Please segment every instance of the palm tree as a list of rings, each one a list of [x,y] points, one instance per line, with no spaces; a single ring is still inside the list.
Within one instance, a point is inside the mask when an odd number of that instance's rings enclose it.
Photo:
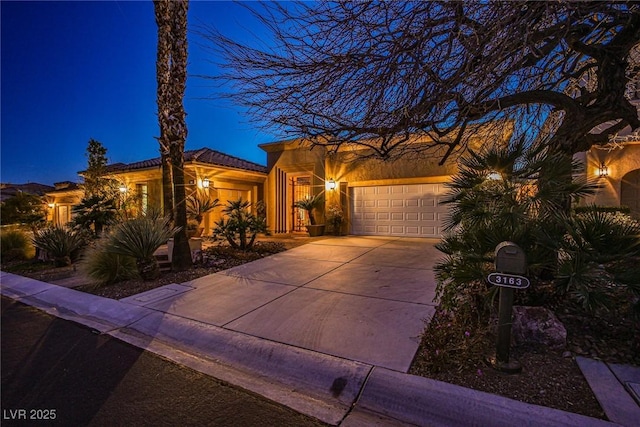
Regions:
[[[198,223],[199,227],[204,219],[204,215],[219,206],[219,199],[212,199],[205,193],[201,191],[198,191],[187,198],[187,213],[189,218],[194,220]]]
[[[322,192],[314,196],[308,196],[303,199],[299,200],[294,203],[294,206],[307,212],[310,225],[316,225],[316,220],[314,214],[315,209],[320,207],[323,201]]]
[[[184,147],[187,135],[186,118],[183,103],[187,75],[186,71],[187,59],[187,20],[188,0],[154,0],[154,6],[156,21],[158,28],[158,45],[156,69],[157,73],[157,91],[158,119],[161,132],[159,140],[164,168],[169,168],[172,181],[172,204],[174,224],[181,229],[175,234],[172,261],[172,268],[177,271],[185,270],[191,267],[192,262],[187,234],[187,214],[184,169]],[[169,171],[163,169],[163,183],[167,183]],[[168,199],[165,194],[165,210]]]

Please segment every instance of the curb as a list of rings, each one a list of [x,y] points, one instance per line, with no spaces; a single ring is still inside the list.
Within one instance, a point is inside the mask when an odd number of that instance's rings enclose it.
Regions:
[[[545,407],[524,403],[500,396],[316,352],[248,335],[189,319],[118,301],[89,294],[2,272],[0,291],[3,295],[40,309],[52,315],[86,325],[133,345],[152,352],[216,378],[251,391],[332,425],[355,426],[392,425],[469,426],[605,426],[619,425],[610,422]]]
[[[219,379],[252,391],[303,413],[335,425],[341,422],[360,392],[372,366],[254,337],[196,321],[156,312],[125,328],[109,332],[109,335],[184,364]]]

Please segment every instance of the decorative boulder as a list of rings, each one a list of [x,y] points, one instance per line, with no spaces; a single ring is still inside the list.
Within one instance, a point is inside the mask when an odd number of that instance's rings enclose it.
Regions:
[[[529,343],[542,344],[554,349],[560,349],[566,346],[567,333],[564,326],[553,312],[543,307],[517,306],[513,306],[513,313],[512,336],[516,344]]]

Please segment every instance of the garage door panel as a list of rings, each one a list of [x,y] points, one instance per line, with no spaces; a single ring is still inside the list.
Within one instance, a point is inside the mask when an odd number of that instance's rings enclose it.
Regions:
[[[422,237],[440,237],[443,226],[443,220],[446,216],[447,208],[437,205],[446,188],[441,184],[417,184],[415,185],[403,185],[364,187],[357,187],[352,189],[352,233],[357,234],[388,235]]]

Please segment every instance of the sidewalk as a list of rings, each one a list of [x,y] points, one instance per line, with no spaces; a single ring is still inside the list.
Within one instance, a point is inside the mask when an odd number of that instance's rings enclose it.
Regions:
[[[391,309],[406,310],[408,316],[388,325],[387,339],[433,310],[426,300],[416,301],[415,296],[402,293],[411,288],[424,288],[425,273],[404,255],[408,240],[395,241],[368,239],[353,239],[340,250],[338,243],[325,240],[291,250],[288,257],[270,257],[209,277],[182,284],[169,285],[119,301],[104,298],[6,273],[0,275],[2,294],[66,319],[72,320],[220,379],[252,391],[333,425],[357,426],[382,425],[541,425],[590,426],[615,424],[558,410],[527,404],[498,396],[403,373],[409,365],[417,347],[414,330],[404,331],[404,338],[388,341],[387,357],[371,351],[372,345],[380,346],[380,340],[368,337],[367,322],[374,321]],[[579,363],[609,419],[621,425],[637,425],[640,409],[623,386],[638,389],[638,368],[601,365],[585,359]],[[355,344],[347,341],[355,339],[331,321],[335,316],[348,317],[349,325],[360,325]],[[406,270],[416,275],[400,277],[403,289],[390,289],[382,284]],[[348,308],[360,303],[360,313],[352,313]],[[348,276],[348,289],[341,279]],[[428,254],[430,249],[425,245],[422,249]],[[288,313],[287,307],[299,307]]]

